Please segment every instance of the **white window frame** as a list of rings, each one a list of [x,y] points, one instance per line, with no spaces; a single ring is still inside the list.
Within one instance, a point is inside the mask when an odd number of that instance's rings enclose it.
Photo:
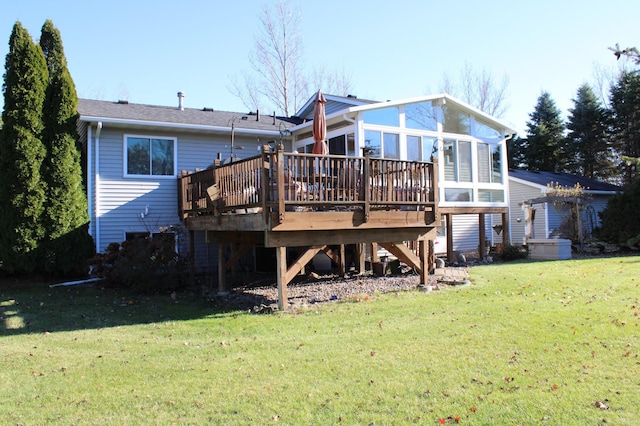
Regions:
[[[123,134],[123,175],[125,178],[148,179],[175,179],[177,176],[178,165],[177,164],[177,137],[153,135],[131,134]],[[128,146],[127,142],[129,138],[157,139],[173,141],[173,173],[170,175],[136,174],[128,174]]]

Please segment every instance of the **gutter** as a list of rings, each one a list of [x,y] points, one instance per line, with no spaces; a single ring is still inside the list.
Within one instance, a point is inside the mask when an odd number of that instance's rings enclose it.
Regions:
[[[80,120],[89,122],[93,122],[134,126],[157,127],[180,130],[197,130],[215,132],[227,133],[231,132],[231,126],[221,126],[199,125],[179,123],[172,123],[153,121],[141,120],[123,119],[81,115]],[[266,130],[239,128],[235,128],[234,131],[236,134],[255,135],[266,135],[278,137],[280,136],[279,130]]]

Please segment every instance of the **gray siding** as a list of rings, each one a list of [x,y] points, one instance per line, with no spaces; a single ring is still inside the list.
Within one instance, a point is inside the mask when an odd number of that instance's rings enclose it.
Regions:
[[[525,235],[525,227],[524,212],[521,205],[523,201],[540,197],[543,195],[538,188],[523,184],[519,182],[509,181],[509,211],[510,233],[511,244],[518,245],[523,244]],[[533,206],[536,210],[536,214],[534,222],[534,236],[537,238],[546,238],[547,234],[545,221],[546,211],[544,203]]]
[[[109,243],[123,241],[127,232],[159,232],[163,227],[180,225],[177,202],[177,183],[175,177],[144,177],[138,178],[124,177],[123,162],[124,149],[123,142],[124,134],[137,134],[135,131],[104,127],[100,137],[100,150],[98,206],[96,213],[99,217],[100,234],[98,251],[103,251]],[[145,130],[139,134],[166,137],[177,137],[177,171],[186,170],[192,171],[198,168],[203,169],[210,165],[219,153],[223,159],[230,155],[230,141],[227,136],[216,138],[192,134],[180,135],[169,132],[152,132]],[[235,146],[240,157],[254,156],[257,152],[258,138],[237,138]],[[143,219],[140,214],[149,211]]]

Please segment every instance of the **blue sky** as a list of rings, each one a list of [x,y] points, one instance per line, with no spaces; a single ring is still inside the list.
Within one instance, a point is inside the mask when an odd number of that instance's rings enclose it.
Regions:
[[[629,0],[586,1],[558,0],[517,1],[345,0],[306,1],[292,0],[301,13],[300,29],[305,49],[305,66],[311,69],[323,61],[328,70],[346,70],[353,84],[353,94],[363,98],[382,100],[408,98],[437,92],[444,74],[456,77],[467,62],[477,70],[487,69],[499,80],[505,75],[509,78],[508,110],[501,119],[522,132],[542,90],[549,91],[565,117],[580,84],[594,80],[594,63],[609,69],[616,67],[615,59],[607,47],[618,43],[622,46],[640,46],[638,27],[640,2]],[[80,97],[108,100],[127,99],[131,102],[164,105],[177,105],[176,92],[185,91],[185,106],[245,112],[247,108],[229,90],[231,77],[250,70],[248,58],[258,26],[258,16],[264,0],[223,1],[166,0],[146,1],[113,1],[24,0],[2,2],[0,6],[0,57],[5,58],[13,25],[18,19],[37,40],[44,20],[51,19],[61,32],[70,70]]]

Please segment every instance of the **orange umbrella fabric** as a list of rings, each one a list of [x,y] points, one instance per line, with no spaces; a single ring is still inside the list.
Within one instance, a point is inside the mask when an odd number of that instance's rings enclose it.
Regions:
[[[317,92],[314,109],[313,130],[314,144],[312,154],[321,155],[327,155],[329,151],[327,144],[325,140],[327,131],[325,109],[326,99],[320,90]]]

